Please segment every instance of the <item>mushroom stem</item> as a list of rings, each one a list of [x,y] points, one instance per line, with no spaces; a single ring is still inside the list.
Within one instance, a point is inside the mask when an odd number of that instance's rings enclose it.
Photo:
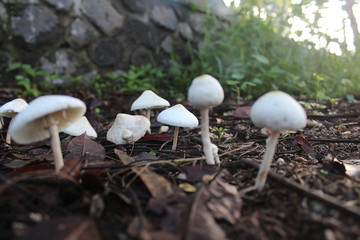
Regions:
[[[209,109],[207,108],[200,110],[201,118],[201,135],[203,146],[205,156],[206,160],[206,163],[210,165],[215,165],[215,160],[213,156],[212,144],[211,143],[209,129]]]
[[[64,165],[63,157],[61,149],[60,140],[59,135],[57,122],[55,120],[50,114],[47,118],[48,127],[50,134],[51,141],[51,145],[53,153],[55,166],[55,172],[56,170],[57,174]]]
[[[151,109],[146,109],[146,118],[150,120],[151,114]]]
[[[273,158],[280,133],[279,131],[272,131],[266,142],[266,149],[258,172],[257,177],[255,181],[255,188],[260,192],[261,192],[265,185],[268,173],[269,172],[272,161]]]
[[[179,127],[177,126],[175,126],[173,138],[173,141],[172,150],[176,150],[177,146],[178,138],[179,131]]]
[[[14,118],[13,117],[10,121],[7,132],[6,137],[6,144],[10,145],[11,143],[11,134],[10,130],[9,130]]]

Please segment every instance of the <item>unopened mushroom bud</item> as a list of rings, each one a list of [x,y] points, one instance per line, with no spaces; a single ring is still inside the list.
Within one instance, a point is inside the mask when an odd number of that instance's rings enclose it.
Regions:
[[[110,128],[107,133],[107,140],[116,144],[125,144],[132,143],[137,141],[146,134],[146,133],[150,128],[150,121],[145,116],[139,115],[132,115],[120,113],[117,115],[113,124]]]

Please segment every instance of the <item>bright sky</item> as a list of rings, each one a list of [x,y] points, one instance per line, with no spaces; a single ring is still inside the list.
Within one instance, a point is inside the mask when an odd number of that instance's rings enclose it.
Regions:
[[[346,41],[348,46],[349,50],[354,50],[353,39],[353,34],[350,25],[350,21],[347,17],[347,13],[342,10],[343,1],[335,0],[330,0],[325,4],[325,8],[320,11],[322,17],[319,21],[319,26],[322,32],[326,33],[334,38],[338,38],[340,42]],[[306,23],[298,18],[293,18],[291,22],[293,26],[290,37],[297,41],[310,40],[314,42],[318,48],[326,47],[326,43],[325,39],[320,38],[316,36],[311,35],[310,31],[306,30]],[[314,17],[314,13],[317,11],[317,7],[314,5],[302,10],[308,17],[310,19]],[[328,45],[330,51],[339,55],[342,53],[338,44],[333,42]],[[229,7],[232,1],[237,8],[240,4],[240,0],[223,0],[226,5]],[[358,4],[354,6],[355,16],[360,16],[360,5]],[[303,32],[301,36],[298,36],[294,33],[299,30]],[[293,0],[293,3],[297,3],[301,0]],[[357,21],[360,22],[360,17]],[[343,27],[345,23],[345,28]]]

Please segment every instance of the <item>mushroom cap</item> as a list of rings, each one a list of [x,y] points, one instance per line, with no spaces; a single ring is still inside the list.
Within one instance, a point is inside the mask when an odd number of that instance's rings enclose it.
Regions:
[[[48,95],[39,97],[30,102],[28,106],[22,111],[16,115],[9,129],[12,135],[14,141],[20,144],[27,144],[42,140],[51,137],[46,122],[46,117],[50,115],[58,122],[58,130],[61,131],[82,116],[83,116],[86,111],[86,107],[84,102],[74,97],[62,95]]]
[[[188,100],[195,108],[202,109],[213,107],[219,105],[223,102],[224,98],[224,92],[222,87],[218,80],[207,74],[205,74],[200,76],[193,79],[192,83],[188,90]]]
[[[85,132],[87,136],[94,138],[98,137],[97,136],[97,134],[93,127],[91,125],[86,117],[87,116],[82,116],[65,129],[62,131],[65,133],[72,136],[79,136]]]
[[[264,127],[269,129],[278,131],[289,130],[297,130],[305,127],[307,117],[305,111],[301,105],[292,97],[286,93],[279,91],[272,91],[265,94],[255,101],[251,109],[250,117],[255,126],[260,127]]]
[[[159,96],[152,91],[150,90],[146,90],[132,103],[131,107],[131,111],[142,109],[151,109],[160,108],[168,106],[170,106],[170,103],[165,99]]]
[[[174,106],[164,110],[158,114],[157,119],[157,121],[171,126],[182,127],[193,128],[197,127],[199,123],[198,120],[195,115],[190,112],[181,104],[178,104]]]
[[[132,115],[120,113],[118,113],[113,124],[110,128],[107,133],[107,140],[112,142],[116,144],[125,144],[129,143],[129,130],[132,134],[132,142],[136,141],[146,134],[146,133],[150,128],[150,121],[146,117],[139,115]],[[125,137],[123,136],[125,133]]]
[[[9,118],[13,117],[18,113],[25,109],[28,105],[26,101],[25,100],[21,98],[18,98],[6,103],[0,107],[0,116],[9,117]]]

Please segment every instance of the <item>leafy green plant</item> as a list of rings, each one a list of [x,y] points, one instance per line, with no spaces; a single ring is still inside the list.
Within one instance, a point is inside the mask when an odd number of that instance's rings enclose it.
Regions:
[[[216,132],[218,143],[220,143],[223,138],[225,138],[227,130],[228,132],[229,130],[229,129],[221,127],[214,127],[215,132]]]
[[[7,70],[7,72],[15,72],[15,78],[16,84],[22,88],[23,89],[12,89],[15,91],[25,96],[36,97],[40,96],[41,95],[41,91],[39,89],[39,78],[44,76],[46,72],[35,70],[32,66],[28,64],[24,64],[17,62],[10,64]]]
[[[161,67],[155,67],[150,64],[147,65],[139,66],[130,66],[129,71],[122,71],[116,72],[106,73],[102,75],[99,74],[95,75],[87,85],[88,88],[95,90],[97,94],[101,95],[105,91],[119,91],[127,93],[130,92],[138,92],[143,91],[148,89],[156,91],[156,85],[161,83],[161,81],[166,77]]]
[[[273,18],[270,13],[264,21],[254,10],[253,1],[247,1],[242,3],[235,16],[225,20],[210,14],[206,15],[201,42],[198,48],[190,47],[186,48],[191,59],[190,63],[179,64],[179,58],[172,56],[176,64],[168,74],[174,80],[171,84],[176,84],[181,91],[185,93],[191,79],[203,73],[208,73],[219,79],[223,86],[228,97],[233,97],[238,101],[260,95],[268,91],[279,89],[294,95],[304,95],[319,102],[331,98],[350,95],[360,91],[360,71],[357,66],[360,62],[360,52],[351,53],[344,51],[343,56],[338,56],[323,49],[317,50],[313,42],[296,42],[284,33],[290,26],[285,20],[280,25],[277,17]],[[336,39],[327,38],[328,41],[336,41]],[[179,84],[180,80],[185,86]]]

